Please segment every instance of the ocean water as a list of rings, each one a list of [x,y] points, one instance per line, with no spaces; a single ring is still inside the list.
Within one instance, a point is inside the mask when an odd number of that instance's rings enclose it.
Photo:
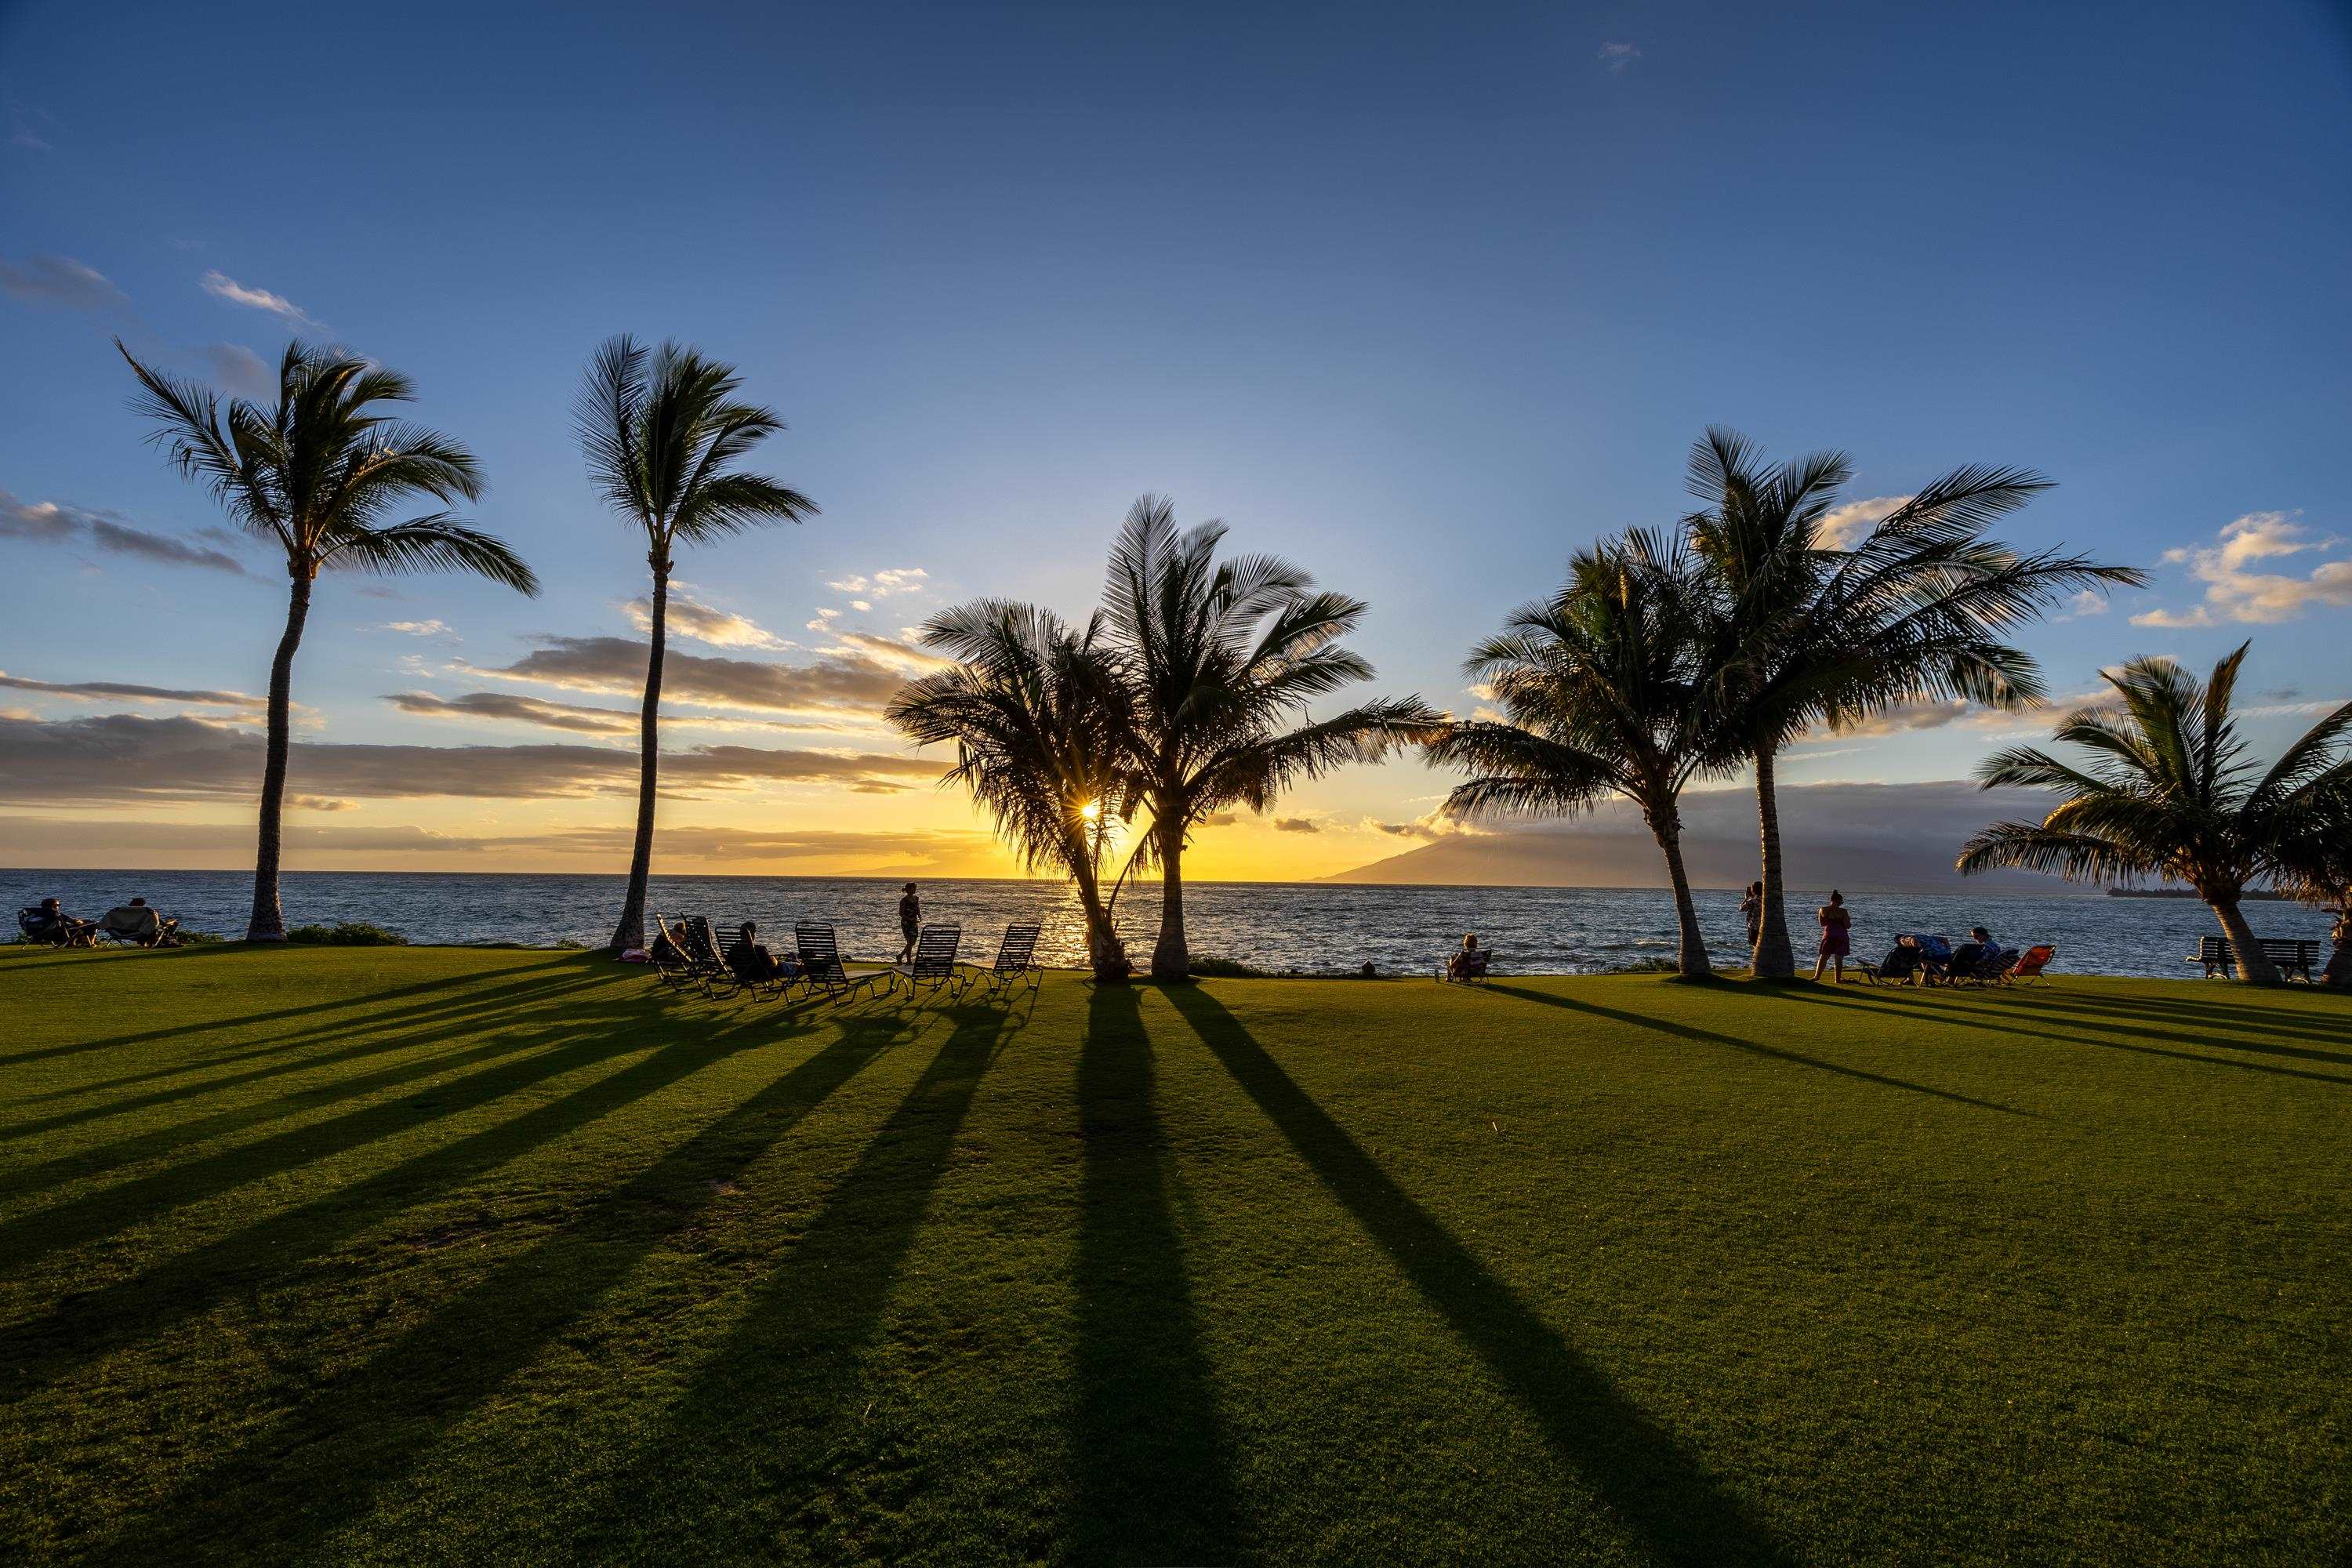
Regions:
[[[1368,960],[1385,973],[1428,973],[1465,932],[1476,931],[1503,973],[1593,973],[1675,953],[1672,898],[1663,889],[1386,887],[1325,884],[1197,883],[1187,886],[1187,928],[1192,952],[1232,958],[1271,971],[1328,973],[1357,970]],[[2055,944],[2054,972],[2179,977],[2199,973],[2182,960],[2218,928],[2205,907],[2189,900],[2116,899],[2056,887],[2049,893],[1878,895],[1853,901],[1853,952],[1876,957],[1901,931],[1937,931],[1957,939],[1971,925],[1985,924],[2004,945]],[[617,876],[291,872],[282,881],[289,924],[373,921],[424,943],[604,942],[616,917],[625,879]],[[898,882],[874,879],[656,876],[651,885],[652,907],[705,914],[724,924],[750,918],[783,942],[796,919],[828,919],[851,959],[896,954]],[[58,895],[69,910],[93,916],[137,893],[193,928],[241,935],[251,896],[249,872],[5,870],[11,910]],[[1083,962],[1083,930],[1074,894],[1062,883],[1013,880],[937,880],[921,885],[927,921],[961,923],[967,956],[989,953],[1009,921],[1040,920],[1044,962],[1073,967]],[[1740,962],[1743,936],[1735,892],[1697,894],[1705,931],[1718,964]],[[1116,919],[1139,966],[1147,963],[1160,917],[1156,884],[1126,889]],[[2278,901],[2248,906],[2258,935],[2325,939],[2330,921],[2321,912]],[[1813,910],[1825,893],[1792,889],[1790,906],[1803,963],[1810,968]]]

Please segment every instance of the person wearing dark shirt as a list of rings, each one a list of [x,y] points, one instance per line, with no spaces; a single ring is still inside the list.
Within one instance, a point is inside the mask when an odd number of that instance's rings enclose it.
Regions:
[[[898,911],[904,942],[897,961],[903,963],[911,961],[917,949],[921,925],[921,906],[915,882],[905,883]]]
[[[745,921],[740,937],[728,954],[729,966],[740,976],[748,981],[762,982],[789,976],[790,972],[766,945],[756,941],[757,927],[754,921]]]

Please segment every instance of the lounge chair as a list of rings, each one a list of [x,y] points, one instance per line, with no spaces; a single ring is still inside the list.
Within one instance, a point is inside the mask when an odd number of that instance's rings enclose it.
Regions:
[[[802,921],[795,926],[796,947],[804,979],[812,993],[822,989],[829,998],[852,995],[861,989],[878,986],[887,990],[895,978],[890,969],[878,969],[854,975],[847,971],[839,954],[833,926],[828,923]]]
[[[2009,984],[2021,984],[2038,980],[2046,982],[2045,967],[2056,956],[2057,949],[2050,944],[2039,944],[2026,949],[2006,977]]]
[[[1980,986],[2009,983],[2009,973],[2020,963],[2021,953],[1989,944],[1972,962],[1963,964],[1957,961],[1951,965],[1948,983],[1955,984],[1968,984]]]
[[[735,962],[737,951],[744,942],[743,926],[738,924],[717,927],[717,952],[740,987],[755,994],[784,999],[799,977],[798,973],[782,969],[773,975],[754,976],[737,967]]]
[[[919,936],[913,962],[891,965],[887,972],[894,984],[903,983],[912,997],[927,987],[935,991],[945,989],[959,996],[966,981],[955,959],[961,942],[961,924],[924,925]]]
[[[741,981],[720,958],[709,921],[703,917],[667,916],[655,915],[660,939],[652,952],[657,973],[675,989],[695,988],[714,1000],[740,989]]]
[[[1033,994],[1041,985],[1043,970],[1033,959],[1042,927],[1036,923],[1013,923],[1007,926],[993,964],[988,966],[971,965],[968,984],[986,986],[992,998],[1003,996],[1025,979]]]

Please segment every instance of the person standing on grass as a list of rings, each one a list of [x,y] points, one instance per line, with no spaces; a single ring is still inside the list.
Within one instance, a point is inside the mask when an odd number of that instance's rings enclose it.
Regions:
[[[1843,960],[1849,954],[1851,919],[1841,892],[1833,889],[1828,903],[1817,910],[1817,920],[1822,931],[1813,979],[1818,983],[1825,965],[1833,965],[1833,984],[1843,984]]]
[[[898,903],[898,913],[903,940],[902,947],[898,956],[898,962],[902,963],[910,962],[917,949],[921,925],[921,906],[915,882],[909,881],[904,885],[902,896]]]
[[[1759,880],[1748,885],[1739,907],[1744,921],[1748,949],[1753,952],[1760,931],[1763,905],[1763,885]]]

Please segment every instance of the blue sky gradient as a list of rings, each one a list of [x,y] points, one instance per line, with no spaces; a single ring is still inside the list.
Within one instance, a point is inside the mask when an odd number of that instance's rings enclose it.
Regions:
[[[1707,422],[1733,424],[1782,454],[1836,445],[1856,456],[1855,500],[1898,495],[1965,461],[2030,464],[2061,481],[2012,531],[2153,569],[2155,586],[2030,634],[2062,693],[2135,652],[2207,661],[2252,634],[2249,684],[2279,709],[2347,694],[2352,574],[2338,469],[2352,432],[2352,26],[2329,5],[1970,6],[1223,7],[243,7],[0,5],[1,493],[13,508],[73,507],[247,563],[249,577],[16,527],[0,588],[0,668],[16,678],[258,691],[283,605],[282,571],[202,531],[221,520],[142,444],[110,333],[176,369],[235,381],[296,331],[346,342],[416,377],[421,417],[475,447],[492,485],[476,515],[517,544],[547,583],[536,603],[471,581],[416,579],[394,601],[329,587],[297,670],[314,739],[438,746],[583,741],[578,733],[403,712],[386,693],[496,689],[619,708],[626,699],[488,679],[545,635],[625,637],[644,552],[589,497],[567,413],[585,355],[613,331],[686,338],[734,363],[793,426],[764,465],[818,500],[821,520],[680,563],[691,592],[775,639],[688,651],[805,665],[834,644],[815,617],[887,637],[947,600],[989,592],[1086,608],[1110,530],[1136,493],[1158,489],[1372,603],[1362,643],[1388,689],[1465,709],[1461,654],[1597,533],[1678,513],[1684,450]],[[1406,763],[1316,785],[1288,809],[1317,830],[1238,837],[1222,869],[1334,870],[1398,847],[1444,781]],[[1790,770],[1798,781],[1958,779],[2000,735],[1950,721],[1813,744]],[[677,822],[793,821],[880,836],[917,816],[945,831],[961,809],[918,792],[894,802],[799,784],[677,807]],[[482,804],[360,798],[349,818],[460,834]],[[119,710],[25,689],[0,692],[21,722],[57,723]],[[72,853],[98,855],[114,822],[37,801],[16,816],[85,823]],[[923,591],[878,601],[825,584],[918,567]],[[885,746],[879,739],[734,733],[741,744]],[[800,859],[810,869],[908,863],[877,838],[866,858]],[[224,829],[243,818],[226,798],[170,808]],[[626,811],[600,799],[562,805],[580,826]]]

